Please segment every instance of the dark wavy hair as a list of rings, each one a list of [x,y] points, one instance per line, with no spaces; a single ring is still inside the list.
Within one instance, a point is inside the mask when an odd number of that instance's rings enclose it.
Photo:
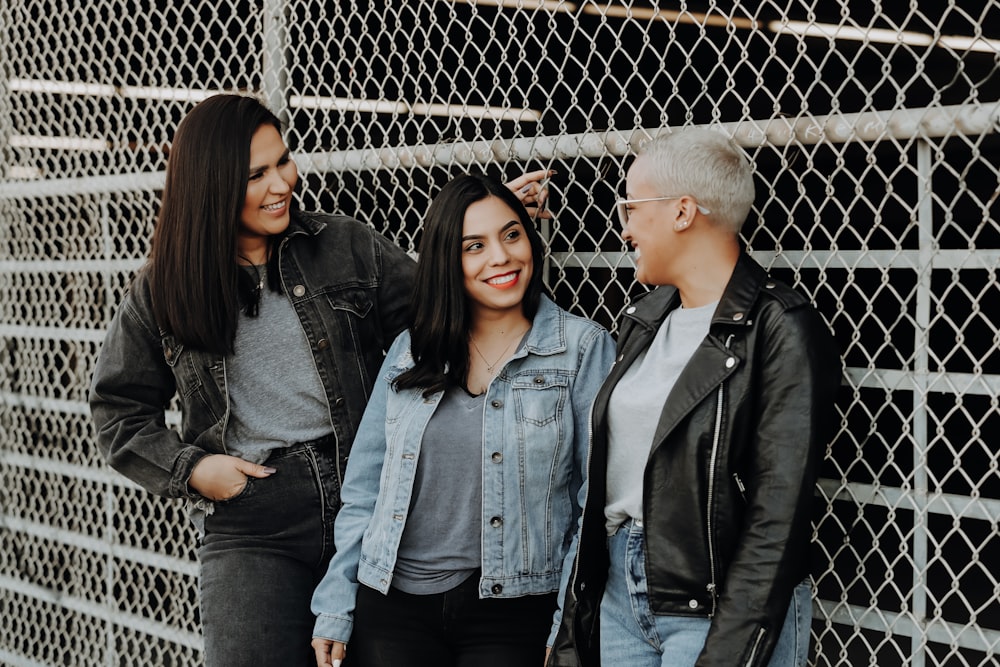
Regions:
[[[468,352],[471,317],[462,268],[462,236],[465,213],[471,205],[492,196],[501,200],[515,212],[523,226],[532,250],[533,270],[522,303],[523,314],[530,320],[535,316],[543,290],[543,242],[520,200],[504,185],[479,174],[468,174],[457,177],[445,185],[433,201],[426,216],[419,248],[419,258],[411,301],[410,329],[411,347],[415,365],[395,379],[394,390],[421,388],[425,397],[452,386],[464,386],[469,368]]]
[[[146,267],[154,312],[159,327],[172,335],[184,345],[220,354],[231,354],[241,305],[248,301],[252,280],[237,264],[237,237],[247,189],[251,139],[261,125],[272,125],[281,133],[280,120],[256,98],[235,94],[220,94],[205,99],[192,108],[179,123],[169,150],[164,190]],[[269,277],[276,278],[277,270],[270,270]]]

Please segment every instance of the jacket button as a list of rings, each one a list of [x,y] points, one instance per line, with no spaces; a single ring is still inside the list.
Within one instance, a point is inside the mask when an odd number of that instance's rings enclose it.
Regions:
[[[773,289],[776,285],[774,282],[770,281],[765,284],[765,288],[769,289]]]
[[[727,368],[731,368],[736,365],[736,360],[734,357],[730,357],[726,360],[725,364]]]
[[[344,403],[344,399],[343,397],[339,397],[335,400],[334,405],[336,407],[341,407]]]
[[[636,308],[635,306],[631,306],[625,310],[627,314],[632,314],[635,312]]]
[[[294,296],[299,297],[303,296],[306,292],[306,288],[300,284],[294,286],[292,291]]]
[[[491,406],[494,408],[498,409],[503,407],[503,401],[496,399],[495,399],[491,401]]]
[[[697,600],[693,599],[691,599],[688,604],[689,608],[694,609],[698,608],[699,604]]]
[[[740,321],[743,319],[744,315],[743,313],[735,313],[732,317],[733,321]]]
[[[501,526],[503,522],[501,517],[495,516],[490,519],[490,524],[492,527],[497,528]]]
[[[329,342],[327,339],[323,338],[318,341],[317,346],[319,350],[324,350],[329,347]]]
[[[495,463],[499,463],[503,461],[503,456],[501,452],[494,452],[491,456],[491,460]]]
[[[546,381],[545,380],[543,376],[539,375],[540,376],[535,376],[532,381],[536,384],[542,384]]]
[[[503,591],[503,586],[499,584],[494,584],[491,588],[491,592],[494,594],[499,594]]]

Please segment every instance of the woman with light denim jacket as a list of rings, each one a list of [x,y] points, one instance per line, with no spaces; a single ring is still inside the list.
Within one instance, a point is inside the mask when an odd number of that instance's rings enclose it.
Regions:
[[[542,293],[542,242],[522,205],[507,189],[482,176],[464,175],[446,185],[431,206],[425,223],[411,307],[411,327],[396,339],[384,362],[352,448],[335,529],[336,553],[311,603],[317,617],[313,643],[319,664],[364,667],[540,665],[559,620],[557,591],[564,590],[581,506],[590,403],[613,361],[614,345],[610,335],[596,323],[564,312]]]
[[[333,552],[332,521],[340,505],[340,479],[384,351],[408,324],[408,298],[416,265],[403,250],[364,224],[347,217],[295,210],[298,173],[277,117],[253,96],[221,93],[198,103],[185,116],[172,139],[162,200],[148,260],[138,272],[112,320],[93,374],[90,399],[99,447],[111,466],[150,492],[187,500],[199,535],[199,600],[204,639],[204,663],[210,667],[260,665],[315,666],[309,640],[313,623],[309,599]],[[526,204],[538,203],[540,171],[510,182]],[[180,429],[169,428],[164,412],[174,399],[181,415]]]

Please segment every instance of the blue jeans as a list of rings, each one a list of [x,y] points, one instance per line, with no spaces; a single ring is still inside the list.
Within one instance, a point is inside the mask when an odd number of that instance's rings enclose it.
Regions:
[[[635,667],[690,667],[694,665],[705,643],[711,622],[709,618],[662,615],[654,615],[649,608],[645,575],[642,525],[635,521],[625,523],[609,540],[610,560],[609,576],[600,608],[600,648],[602,664]],[[810,584],[807,580],[796,587],[776,648],[769,663],[770,667],[804,667],[807,663],[812,613]]]
[[[339,491],[332,447],[318,442],[297,445],[274,452],[266,462],[278,471],[264,479],[249,478],[246,488],[231,500],[215,503],[214,512],[205,517],[205,535],[198,554],[201,564],[201,617],[205,642],[205,663],[208,667],[295,666],[316,665],[310,642],[314,618],[310,609],[311,593],[324,574],[333,551],[333,522],[339,506]]]

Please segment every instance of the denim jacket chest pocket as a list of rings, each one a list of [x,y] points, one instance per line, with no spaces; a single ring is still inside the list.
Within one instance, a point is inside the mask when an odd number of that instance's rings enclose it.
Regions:
[[[372,299],[365,289],[357,287],[339,289],[335,288],[327,291],[326,296],[334,310],[339,311],[343,311],[360,318],[366,317],[373,307]]]
[[[543,428],[561,422],[570,393],[570,376],[566,371],[533,369],[520,373],[511,379],[511,387],[517,422]]]
[[[330,309],[322,309],[323,323],[329,336],[335,337],[330,347],[337,350],[352,350],[354,354],[349,357],[338,354],[338,358],[356,358],[363,360],[359,371],[363,386],[355,387],[344,387],[344,391],[351,390],[366,391],[370,386],[370,382],[382,361],[382,350],[385,346],[385,341],[381,340],[381,330],[374,313],[375,303],[369,290],[359,287],[333,288],[326,291],[325,297]],[[326,347],[321,339],[312,343],[322,349]]]

